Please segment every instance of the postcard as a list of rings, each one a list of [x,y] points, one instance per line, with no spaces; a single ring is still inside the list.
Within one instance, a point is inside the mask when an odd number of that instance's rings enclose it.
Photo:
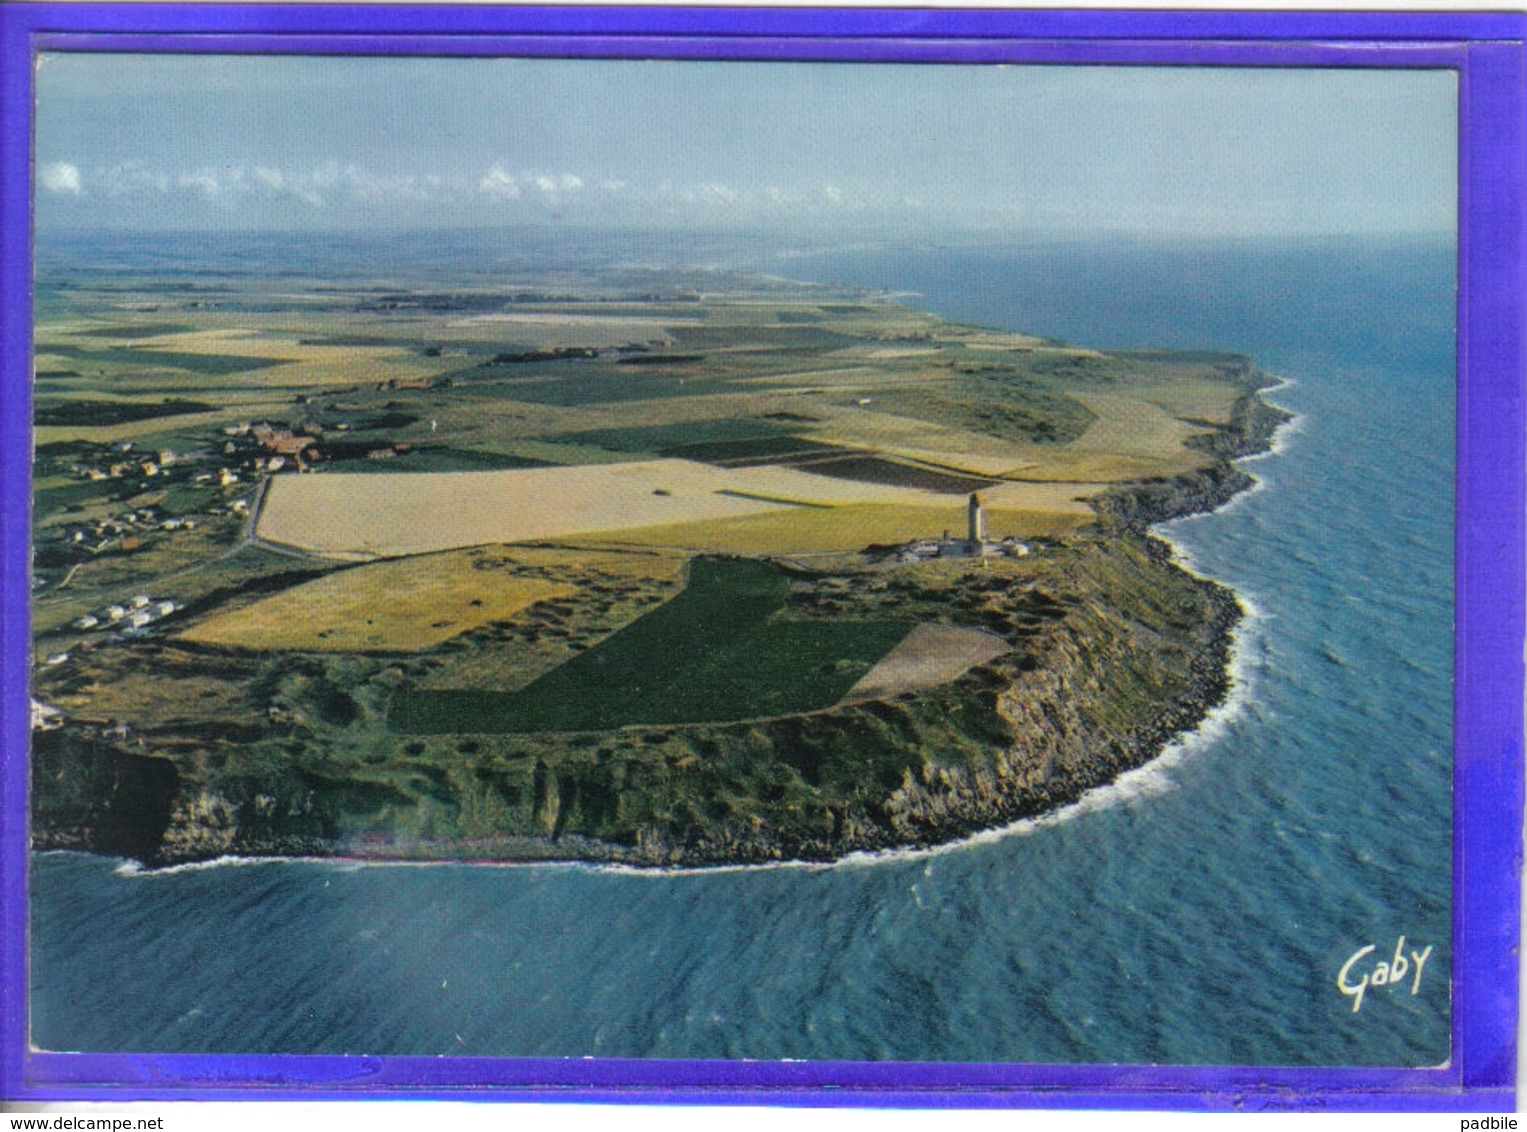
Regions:
[[[597,29],[562,11],[283,9],[256,33],[219,11],[34,7],[8,10],[6,52],[24,57],[32,148],[7,153],[7,206],[31,207],[30,243],[10,234],[5,270],[32,285],[6,306],[8,622],[5,735],[8,907],[16,1096],[68,1096],[86,1080],[149,1096],[281,1079],[289,1095],[431,1095],[467,1084],[535,1089],[922,1101],[958,1090],[1015,1105],[1058,1087],[1082,1104],[1241,1103],[1509,1107],[1516,895],[1507,839],[1521,810],[1521,469],[1520,247],[1486,234],[1520,229],[1520,46],[1478,20],[1375,19],[1367,37],[1257,25],[1154,16],[1172,37],[1145,49],[1121,15],[1056,38],[1038,13],[854,14],[846,32],[822,13],[608,12]]]

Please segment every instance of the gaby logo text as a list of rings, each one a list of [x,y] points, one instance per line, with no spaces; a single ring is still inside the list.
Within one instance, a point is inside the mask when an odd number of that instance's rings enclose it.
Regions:
[[[1433,950],[1433,945],[1428,945],[1421,951],[1410,950],[1407,958],[1406,939],[1402,934],[1397,941],[1392,959],[1386,961],[1381,959],[1370,968],[1364,959],[1377,950],[1376,945],[1366,945],[1348,957],[1337,975],[1336,984],[1343,994],[1353,999],[1352,1009],[1355,1014],[1360,1010],[1366,991],[1371,987],[1402,985],[1409,974],[1410,994],[1418,994],[1425,965]]]

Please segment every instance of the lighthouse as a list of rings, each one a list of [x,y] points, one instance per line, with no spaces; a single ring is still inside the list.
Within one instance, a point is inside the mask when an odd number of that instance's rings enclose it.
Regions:
[[[984,520],[984,512],[978,494],[972,493],[969,498],[968,507],[968,540],[970,553],[976,554],[981,552],[984,546],[986,534]]]

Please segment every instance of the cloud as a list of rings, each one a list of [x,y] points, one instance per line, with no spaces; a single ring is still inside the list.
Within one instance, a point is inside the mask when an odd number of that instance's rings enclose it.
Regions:
[[[65,193],[78,196],[82,194],[82,183],[79,169],[74,165],[65,161],[43,165],[38,171],[38,179],[45,190],[56,193]]]
[[[518,199],[522,193],[515,178],[496,164],[479,182],[479,191],[489,196],[507,200]]]
[[[139,160],[129,159],[106,170],[100,177],[110,195],[130,195],[148,192],[168,193],[172,186],[172,179],[165,173],[149,169]]]
[[[217,197],[220,193],[221,186],[215,175],[207,171],[201,171],[196,173],[180,175],[176,181],[178,187],[197,190],[209,199]]]
[[[337,162],[330,161],[315,169],[310,177],[311,184],[319,189],[331,189],[339,185],[341,174]]]
[[[583,193],[587,184],[582,176],[572,173],[526,172],[513,173],[504,168],[502,164],[496,164],[478,181],[477,188],[480,194],[503,201],[527,200],[532,203],[555,208],[568,197]],[[619,191],[625,182],[604,181],[598,187],[607,193]]]
[[[352,197],[368,204],[395,200],[428,201],[434,197],[440,179],[423,177],[413,174],[380,173],[353,164],[346,167],[344,174],[344,183]]]
[[[289,165],[266,154],[249,161],[180,166],[152,164],[134,156],[113,165],[80,168],[67,162],[38,163],[38,191],[60,196],[93,196],[125,209],[182,211],[191,218],[243,209],[250,218],[279,217],[282,224],[346,223],[364,215],[370,222],[434,223],[446,218],[465,224],[501,220],[506,214],[594,223],[694,222],[699,223],[777,222],[784,218],[917,208],[916,204],[888,194],[881,188],[852,183],[696,176],[691,179],[627,179],[624,169],[583,171],[523,168],[502,159],[472,172],[433,168],[422,163],[363,164],[336,159]]]
[[[750,216],[763,219],[772,219],[784,214],[825,214],[848,210],[861,211],[872,208],[893,209],[904,207],[902,202],[861,186],[825,185],[783,185],[779,183],[741,184],[714,180],[692,183],[664,182],[653,187],[650,193],[653,202],[676,214],[686,210],[743,218]]]

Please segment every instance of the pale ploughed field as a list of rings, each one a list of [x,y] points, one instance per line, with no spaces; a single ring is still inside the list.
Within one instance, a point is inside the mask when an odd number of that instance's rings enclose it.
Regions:
[[[974,628],[920,623],[897,645],[856,682],[844,698],[844,702],[856,702],[888,698],[904,692],[910,692],[951,682],[975,665],[987,662],[1009,651],[1009,643],[994,635]]]

